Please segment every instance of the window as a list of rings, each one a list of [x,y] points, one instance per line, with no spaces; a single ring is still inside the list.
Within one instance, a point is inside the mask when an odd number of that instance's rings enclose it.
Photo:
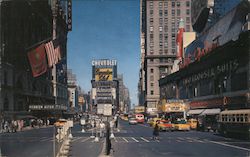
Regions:
[[[154,85],[154,83],[149,84],[151,85],[152,88]]]
[[[172,16],[175,16],[175,10],[172,10],[171,14],[172,12]]]
[[[190,23],[190,17],[186,17],[186,23]]]
[[[162,25],[163,23],[163,18],[160,18],[159,21],[159,25]]]
[[[166,18],[164,20],[166,26],[168,23],[168,18]]]
[[[164,15],[167,16],[168,14],[168,10],[164,10]]]
[[[164,27],[164,31],[167,32],[168,32],[168,26],[166,24]]]
[[[180,11],[181,13],[180,9],[177,9],[177,16],[180,16]]]
[[[175,2],[172,2],[172,7],[175,7]]]
[[[162,2],[159,2],[159,6],[161,9],[162,5]]]
[[[168,43],[169,42],[165,41],[164,46],[165,48],[169,48],[168,47]],[[166,54],[168,52],[167,49],[165,51]]]
[[[150,69],[150,72],[153,73],[154,73],[154,69]]]
[[[154,62],[154,59],[150,59],[150,62]]]
[[[154,43],[152,42],[150,42],[150,47],[153,47],[154,45]]]
[[[159,54],[163,54],[163,50],[161,48],[159,51]],[[162,45],[161,46],[162,48]]]
[[[153,8],[153,1],[150,1],[150,8]]]
[[[164,2],[164,6],[167,7],[168,7],[168,2]]]
[[[159,40],[162,40],[163,39],[163,35],[161,34],[159,34]]]
[[[160,47],[164,46],[163,45],[162,41],[160,41],[159,44]]]
[[[187,15],[190,15],[190,9],[187,9],[186,12]]]
[[[159,10],[159,16],[162,16],[163,15],[163,11],[161,10]]]
[[[153,36],[155,35],[151,34],[150,35],[150,40],[153,40]]]
[[[159,28],[160,33],[161,32],[162,32],[163,29],[161,25]]]
[[[150,26],[150,32],[153,32],[153,26]]]
[[[154,91],[152,89],[151,91],[151,95],[154,95]]]
[[[153,15],[153,10],[150,10],[150,15]]]
[[[188,1],[186,1],[186,7],[190,7],[190,2]]]
[[[180,2],[177,2],[176,5],[178,7],[180,7]]]
[[[153,18],[150,18],[150,24],[153,24]]]
[[[175,54],[175,49],[172,49],[172,54]]]

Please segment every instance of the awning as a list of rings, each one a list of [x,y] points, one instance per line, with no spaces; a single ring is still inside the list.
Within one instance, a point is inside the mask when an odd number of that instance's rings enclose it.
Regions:
[[[221,109],[217,108],[213,109],[206,109],[200,114],[203,115],[212,115],[219,114],[221,111]]]
[[[194,110],[190,110],[186,113],[188,114],[191,115],[198,115],[202,113],[205,109],[198,109]]]

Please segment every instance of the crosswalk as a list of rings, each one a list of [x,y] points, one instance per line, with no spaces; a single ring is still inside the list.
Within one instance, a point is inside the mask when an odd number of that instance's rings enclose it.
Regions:
[[[1,142],[5,143],[6,142],[20,142],[18,143],[27,142],[53,142],[53,137],[17,137],[13,138],[12,136],[12,138],[8,137],[3,138],[2,136],[1,141]]]
[[[113,144],[114,143],[158,143],[162,142],[173,143],[173,142],[180,143],[208,143],[209,141],[205,139],[194,138],[188,137],[174,137],[176,138],[168,137],[160,138],[159,140],[155,140],[151,138],[153,137],[116,137],[112,139]],[[71,142],[78,142],[82,143],[95,142],[95,140],[94,138],[86,137],[74,137]],[[99,141],[104,141],[104,138],[100,138]]]

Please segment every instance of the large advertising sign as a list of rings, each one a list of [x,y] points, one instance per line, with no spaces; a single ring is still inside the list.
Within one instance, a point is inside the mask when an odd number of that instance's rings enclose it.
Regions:
[[[244,1],[235,8],[229,12],[222,18],[210,28],[201,36],[190,44],[185,50],[185,55],[184,64],[180,67],[182,68],[195,61],[199,61],[201,57],[202,57],[211,52],[216,48],[223,45],[232,40],[235,41],[239,38],[240,33],[243,32],[242,27],[245,25],[246,21],[246,16],[249,12],[250,6],[245,4],[250,2],[247,2]]]
[[[113,79],[113,72],[112,68],[96,68],[95,71],[95,81],[112,81]]]

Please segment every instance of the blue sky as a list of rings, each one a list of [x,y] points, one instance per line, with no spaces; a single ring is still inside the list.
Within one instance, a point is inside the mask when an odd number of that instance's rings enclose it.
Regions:
[[[116,59],[118,64],[118,73],[123,75],[125,84],[129,89],[131,99],[132,103],[137,104],[137,85],[139,77],[140,49],[140,4],[139,0],[73,0],[72,7],[73,14],[72,27],[72,32],[69,32],[68,37],[68,68],[72,69],[74,74],[76,74],[78,83],[83,89],[86,92],[91,89],[91,61],[94,59],[100,59],[105,58],[112,59]]]

